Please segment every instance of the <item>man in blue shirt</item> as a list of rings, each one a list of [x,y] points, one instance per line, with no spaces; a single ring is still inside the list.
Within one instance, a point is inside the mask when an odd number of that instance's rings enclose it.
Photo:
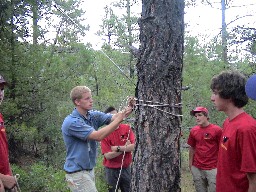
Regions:
[[[130,101],[128,106],[122,111],[114,115],[92,110],[93,105],[93,101],[91,91],[88,87],[84,86],[75,86],[71,91],[70,96],[75,106],[75,108],[71,114],[66,117],[62,125],[62,133],[66,148],[66,161],[64,167],[65,172],[66,170],[66,178],[68,185],[72,192],[80,191],[83,192],[97,192],[95,184],[94,167],[96,164],[97,151],[98,141],[100,141],[106,137],[115,130],[118,126],[132,111],[134,101]],[[98,128],[104,125],[107,125],[100,129]]]

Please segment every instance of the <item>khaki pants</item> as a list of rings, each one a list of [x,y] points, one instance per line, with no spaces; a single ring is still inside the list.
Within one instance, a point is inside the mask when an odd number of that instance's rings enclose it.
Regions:
[[[97,190],[95,184],[95,180],[94,169],[90,171],[83,170],[85,171],[81,171],[74,173],[70,174],[66,174],[66,181],[68,182],[68,186],[72,192],[97,192]]]
[[[216,168],[211,170],[205,170],[199,169],[196,167],[192,166],[191,169],[191,170],[193,177],[194,182],[196,191],[199,192],[216,192],[216,178],[217,170]]]

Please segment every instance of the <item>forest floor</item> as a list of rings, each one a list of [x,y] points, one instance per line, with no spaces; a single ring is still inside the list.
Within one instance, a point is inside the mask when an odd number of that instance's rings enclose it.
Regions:
[[[181,192],[195,192],[195,188],[194,188],[192,176],[191,172],[187,169],[182,169],[181,174]]]
[[[183,138],[181,145],[182,145],[181,152],[181,192],[196,192],[195,189],[193,182],[192,174],[191,173],[188,166],[189,153],[188,146],[186,143],[187,139],[185,138]]]

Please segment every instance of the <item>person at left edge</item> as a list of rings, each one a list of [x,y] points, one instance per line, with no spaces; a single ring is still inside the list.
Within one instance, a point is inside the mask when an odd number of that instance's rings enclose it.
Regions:
[[[130,100],[129,104],[125,109],[114,115],[110,114],[106,114],[103,112],[92,110],[93,105],[93,101],[91,91],[88,87],[84,86],[75,86],[71,91],[70,95],[71,99],[75,106],[75,108],[71,114],[66,117],[62,125],[62,133],[64,141],[66,148],[66,160],[64,165],[64,169],[66,172],[66,179],[69,187],[72,192],[97,192],[95,184],[94,168],[96,164],[97,153],[98,145],[98,141],[100,141],[106,137],[117,128],[122,121],[131,114],[133,106],[133,102],[134,101]],[[106,126],[100,129],[98,128],[106,124]]]
[[[12,172],[10,166],[9,157],[8,144],[6,134],[6,129],[5,129],[3,116],[0,112],[0,192],[8,191],[8,189],[11,189],[15,187],[16,185],[16,180],[14,176],[12,176]],[[3,76],[0,75],[0,106],[4,98],[4,89],[7,83],[3,77]]]

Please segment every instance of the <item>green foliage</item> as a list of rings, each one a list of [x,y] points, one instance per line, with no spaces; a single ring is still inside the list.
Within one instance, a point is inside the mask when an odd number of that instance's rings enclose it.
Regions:
[[[52,167],[51,166],[47,167],[42,163],[35,163],[29,167],[21,168],[17,166],[13,165],[12,164],[13,172],[14,174],[18,174],[21,176],[18,180],[19,186],[22,192],[23,191],[27,191],[48,192],[67,192],[69,191],[67,187],[67,185],[65,181],[65,172]]]
[[[103,163],[103,154],[102,156],[101,151],[99,148],[99,155],[97,161],[97,163],[95,169],[96,185],[97,190],[100,192],[104,192],[108,191],[108,186],[105,179],[105,172],[104,167],[102,161]]]
[[[119,50],[127,50],[129,43],[138,43],[138,37],[136,32],[137,24],[136,16],[131,16],[132,35],[128,32],[127,21],[128,15],[118,17],[112,9],[106,9],[106,17],[103,21],[101,35],[109,35],[111,42],[105,45],[98,51],[93,50],[87,45],[77,42],[82,31],[89,29],[80,24],[83,11],[78,8],[80,1],[71,0],[67,1],[54,1],[61,8],[57,10],[52,1],[40,1],[37,7],[38,18],[37,22],[39,33],[38,40],[41,44],[32,44],[25,41],[32,37],[29,22],[33,14],[31,8],[35,6],[34,1],[5,1],[1,3],[0,48],[0,72],[8,81],[10,85],[5,92],[5,99],[1,106],[1,111],[5,118],[9,141],[11,145],[10,150],[11,160],[15,160],[21,167],[13,165],[13,171],[20,174],[19,183],[22,191],[57,191],[67,191],[65,179],[65,174],[62,170],[65,157],[65,149],[60,129],[64,118],[74,107],[69,98],[70,90],[77,85],[86,85],[92,89],[95,109],[102,110],[111,105],[121,109],[126,103],[127,96],[134,95],[137,78],[130,78],[130,69],[134,67],[135,62],[128,63],[130,55]],[[189,128],[195,125],[194,119],[188,114],[196,105],[203,105],[209,109],[211,122],[221,125],[225,117],[223,113],[217,112],[210,101],[211,92],[210,87],[211,77],[228,68],[238,69],[248,76],[255,72],[255,62],[249,57],[227,67],[221,61],[222,46],[214,40],[212,44],[202,47],[196,37],[186,37],[185,46],[183,76],[183,86],[187,86],[191,89],[182,92],[183,108],[183,120],[182,124],[184,144],[189,132]],[[97,189],[101,192],[105,192],[107,187],[104,178],[104,169],[102,165],[102,155],[100,155],[95,169]],[[250,114],[256,114],[256,103],[251,101],[245,108]],[[52,26],[56,31],[55,41],[51,46],[48,35]],[[181,152],[181,163],[186,165],[188,156],[187,152]],[[252,53],[255,54],[255,37],[248,46]],[[122,0],[114,6],[120,8],[125,7],[126,1]],[[240,34],[254,37],[248,30]],[[53,23],[54,13],[60,22]],[[45,26],[40,22],[44,18],[46,22]],[[118,50],[112,49],[113,44]],[[65,12],[65,14],[61,13],[60,9]],[[41,161],[45,163],[34,163]]]
[[[137,3],[132,3],[128,0],[120,0],[119,2],[113,3],[113,6],[106,6],[105,9],[105,16],[102,23],[101,28],[101,30],[97,32],[99,35],[103,35],[107,37],[107,44],[117,48],[121,50],[128,51],[129,51],[129,45],[136,44],[140,43],[139,42],[138,33],[137,34],[138,24],[138,16],[136,16],[132,10],[133,10],[133,5]],[[119,15],[116,13],[121,11],[119,10],[122,9],[125,14]],[[115,11],[115,9],[117,10],[119,11]]]
[[[217,61],[213,59],[209,60],[206,55],[206,50],[204,47],[200,47],[196,38],[188,38],[186,41],[183,74],[183,86],[187,86],[190,88],[182,93],[184,106],[183,104],[183,130],[185,133],[189,131],[189,128],[195,125],[194,118],[190,116],[190,112],[194,107],[199,106],[204,106],[208,108],[210,113],[210,121],[217,124],[221,125],[224,118],[223,114],[216,112],[215,108],[214,108],[210,99],[211,94],[210,85],[212,77],[217,74],[224,69],[224,64],[217,59]]]
[[[94,95],[94,104],[97,109],[105,110],[109,105],[113,105],[117,108],[119,108],[126,104],[127,96],[133,96],[135,91],[135,87],[136,79],[130,78],[129,75],[129,69],[126,63],[129,55],[110,49],[103,49],[102,51],[98,51],[95,55],[95,60],[94,64],[95,76],[97,76],[97,82],[93,82],[92,88]]]
[[[12,170],[14,175],[19,174],[19,178],[18,181],[21,191],[25,191],[30,192],[28,191],[45,192],[69,192],[69,190],[67,186],[67,182],[65,180],[65,173],[62,169],[56,168],[52,166],[46,166],[44,162],[40,162],[38,163],[33,163],[30,165],[25,165],[21,167],[18,166],[14,164],[12,166]],[[107,184],[105,180],[105,176],[104,167],[102,163],[103,161],[103,155],[100,153],[98,158],[97,160],[97,164],[95,168],[96,184],[97,190],[100,192],[106,192],[107,190]],[[23,160],[26,161],[26,158]],[[99,151],[100,152],[100,148]]]
[[[10,86],[6,91],[5,99],[1,110],[5,117],[8,130],[13,134],[8,134],[9,138],[13,140],[17,148],[13,154],[25,151],[29,151],[37,155],[45,158],[57,153],[61,154],[64,149],[60,129],[63,118],[73,106],[69,100],[69,93],[72,87],[81,83],[81,79],[91,79],[91,73],[92,53],[88,48],[81,44],[73,43],[72,49],[63,49],[61,52],[53,54],[50,48],[43,46],[35,46],[17,43],[15,51],[19,63],[14,62],[12,66],[7,63],[3,63],[0,68],[6,78],[9,82]],[[54,146],[60,146],[56,150]]]

